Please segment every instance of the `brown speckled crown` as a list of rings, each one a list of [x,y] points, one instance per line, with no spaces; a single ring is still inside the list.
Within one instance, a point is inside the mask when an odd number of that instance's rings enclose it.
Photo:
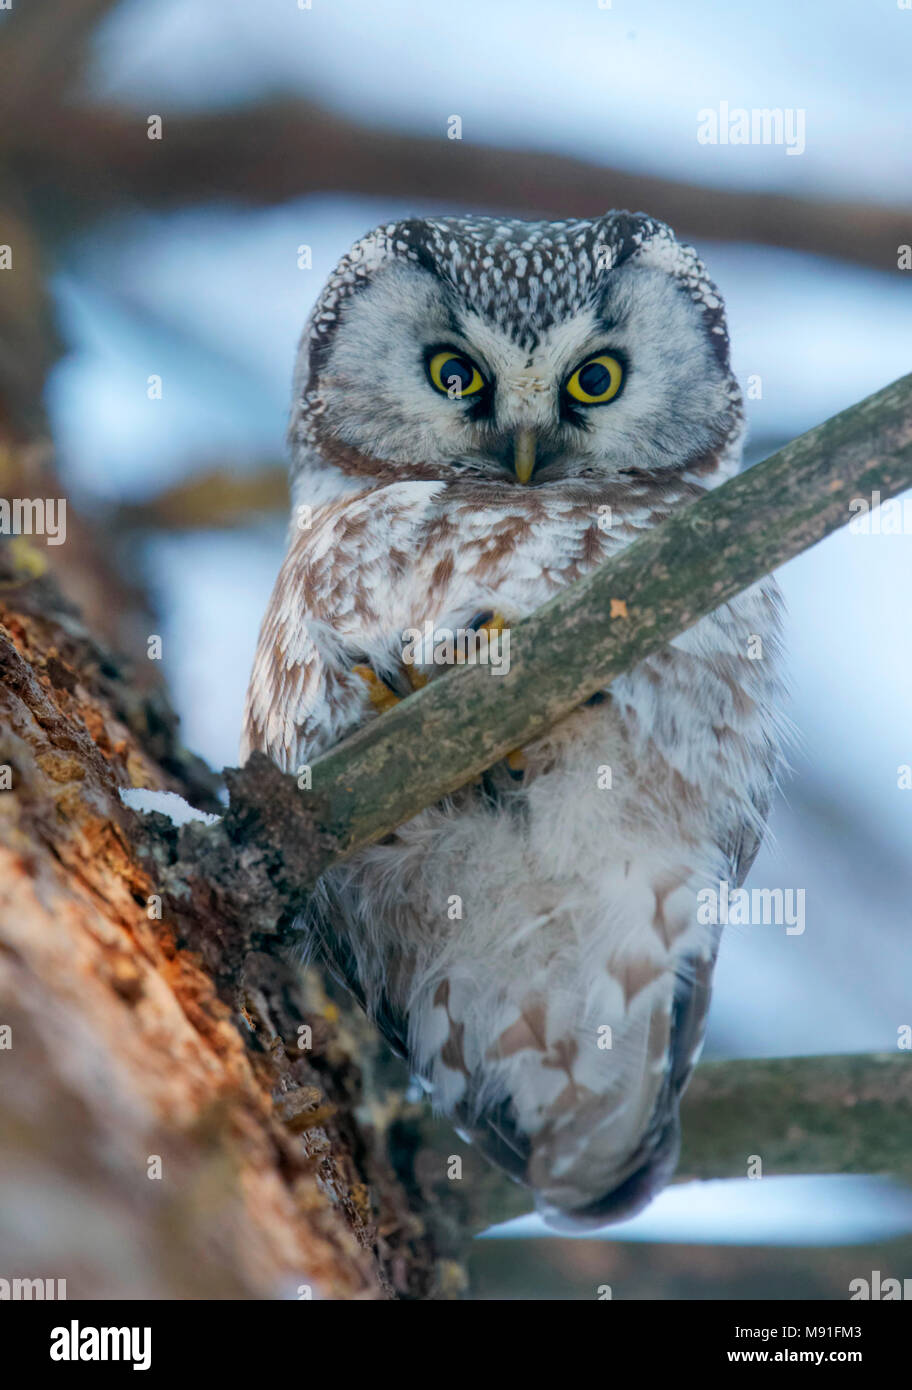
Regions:
[[[678,241],[667,225],[643,214],[615,211],[596,219],[531,222],[485,218],[414,219],[382,225],[357,242],[335,267],[315,305],[305,330],[297,375],[291,435],[297,442],[306,442],[309,415],[320,413],[319,376],[345,300],[364,288],[383,262],[396,258],[413,260],[452,288],[467,306],[507,330],[519,345],[534,347],[538,335],[556,323],[579,312],[597,292],[601,276],[633,257],[680,280],[701,311],[719,363],[730,372],[728,335],[722,299],[693,248]],[[733,402],[740,399],[734,382]]]

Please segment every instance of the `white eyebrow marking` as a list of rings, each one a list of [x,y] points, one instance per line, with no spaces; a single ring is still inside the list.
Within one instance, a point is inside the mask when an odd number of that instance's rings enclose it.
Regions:
[[[548,392],[552,387],[549,381],[537,373],[524,369],[517,372],[505,375],[502,379],[504,386],[517,393],[523,395]]]

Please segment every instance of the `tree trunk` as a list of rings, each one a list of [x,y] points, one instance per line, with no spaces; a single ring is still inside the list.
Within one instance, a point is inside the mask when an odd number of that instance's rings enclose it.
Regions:
[[[262,951],[247,954],[235,978],[205,964],[220,931],[218,893],[197,893],[174,915],[137,843],[134,814],[121,804],[118,787],[145,786],[178,792],[197,805],[215,809],[217,779],[176,742],[176,721],[156,680],[129,669],[96,642],[49,572],[44,539],[22,536],[0,543],[0,1113],[0,1154],[6,1198],[0,1211],[3,1277],[65,1277],[69,1298],[426,1297],[458,1292],[463,1280],[457,1263],[437,1260],[431,1237],[387,1158],[388,1130],[400,1121],[383,1091],[372,1030],[360,1016],[329,1001],[319,980]],[[79,569],[86,606],[101,608],[112,579],[72,520],[65,565]],[[34,458],[7,444],[5,479],[34,477]]]

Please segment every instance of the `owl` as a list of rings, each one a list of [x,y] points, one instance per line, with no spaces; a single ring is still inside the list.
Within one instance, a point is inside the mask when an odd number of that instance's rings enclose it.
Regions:
[[[724,306],[695,252],[649,216],[614,211],[598,219],[532,223],[476,218],[411,219],[384,225],[358,242],[333,271],[304,331],[295,368],[291,422],[292,517],[287,550],[260,633],[246,705],[242,758],[257,748],[292,773],[454,662],[483,652],[482,630],[492,644],[554,595],[739,468],[743,434],[741,396],[731,370]],[[636,1214],[670,1179],[678,1156],[680,1099],[702,1045],[720,929],[700,907],[702,889],[740,884],[758,851],[780,762],[781,624],[777,589],[766,581],[704,618],[526,747],[324,875],[300,926],[305,939],[360,1002],[462,1136],[533,1193],[538,1210],[556,1228],[592,1228]],[[457,634],[458,640],[404,647],[414,632]]]

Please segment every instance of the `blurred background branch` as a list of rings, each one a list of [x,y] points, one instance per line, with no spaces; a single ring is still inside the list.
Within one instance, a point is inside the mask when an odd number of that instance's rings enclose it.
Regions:
[[[912,1067],[906,1054],[890,1055],[748,1059],[700,1063],[681,1102],[682,1148],[675,1183],[749,1177],[758,1180],[792,1175],[865,1173],[889,1175],[909,1184],[912,1180]],[[531,1196],[489,1167],[477,1153],[454,1139],[447,1123],[431,1118],[424,1107],[414,1107],[407,1116],[421,1137],[416,1170],[426,1204],[442,1213],[454,1229],[459,1224],[478,1232],[531,1211]],[[454,1193],[454,1183],[446,1181],[446,1155],[458,1151],[463,1163],[463,1182]]]
[[[516,150],[410,135],[351,122],[308,102],[289,99],[200,115],[168,114],[162,141],[148,141],[144,118],[115,110],[43,103],[26,124],[0,125],[0,157],[34,188],[37,198],[53,189],[55,208],[66,207],[70,217],[91,221],[128,197],[151,207],[228,200],[250,204],[279,202],[317,191],[439,201],[454,209],[496,206],[514,216],[554,218],[599,216],[609,207],[648,211],[687,238],[748,241],[882,267],[909,233],[911,209],[729,190],[643,175],[542,150]]]

